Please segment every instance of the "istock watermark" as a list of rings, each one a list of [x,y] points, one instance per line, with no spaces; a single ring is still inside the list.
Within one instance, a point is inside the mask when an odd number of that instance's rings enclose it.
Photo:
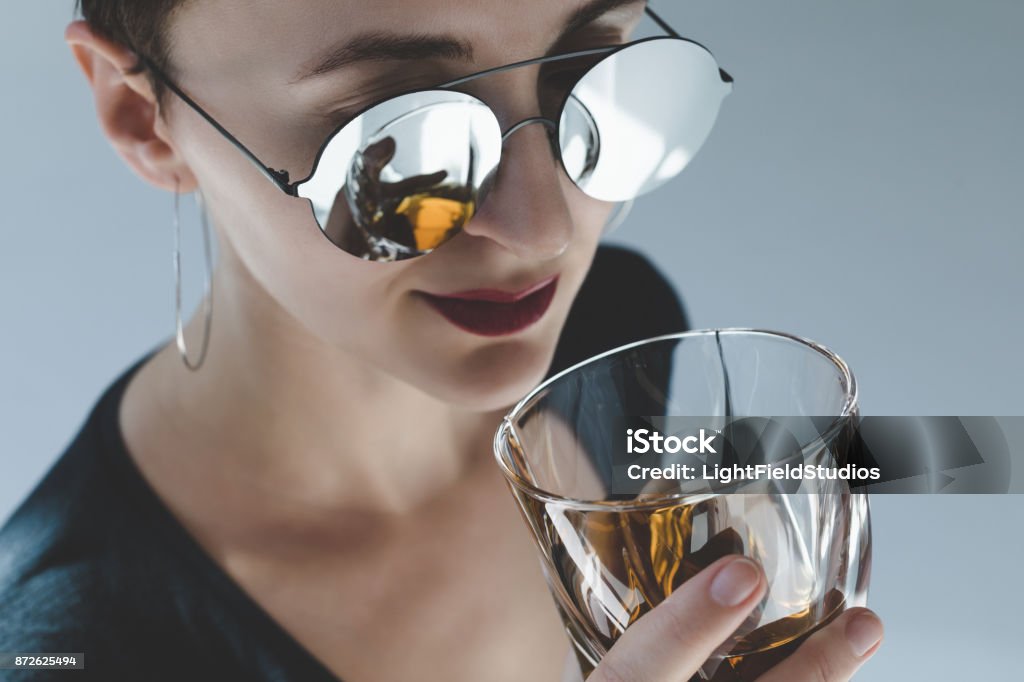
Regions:
[[[720,433],[716,432],[708,433],[707,429],[700,429],[697,435],[686,436],[681,438],[675,435],[665,436],[658,432],[647,429],[634,429],[630,428],[626,430],[627,440],[627,454],[645,454],[649,452],[660,454],[675,454],[681,452],[689,454],[718,454],[711,442]]]
[[[613,495],[736,493],[993,493],[1024,492],[1024,467],[1012,466],[1024,459],[1024,417],[852,417],[719,417],[629,416],[598,422],[594,419],[582,430],[581,446],[590,451],[590,459]]]

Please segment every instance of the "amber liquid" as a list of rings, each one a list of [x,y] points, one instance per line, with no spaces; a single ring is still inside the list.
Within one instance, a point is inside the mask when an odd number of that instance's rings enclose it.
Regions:
[[[747,637],[741,638],[739,646],[745,646],[749,643],[762,643],[775,642],[752,654],[734,656],[727,656],[711,677],[712,682],[746,682],[754,680],[794,653],[805,640],[818,630],[824,627],[841,614],[845,607],[845,601],[841,592],[833,590],[825,599],[824,616],[818,617],[811,615],[809,610],[785,618],[757,629]],[[800,635],[787,639],[794,631],[803,631]]]
[[[516,494],[531,527],[550,552],[549,559],[555,575],[548,575],[565,625],[576,646],[585,676],[593,670],[586,653],[610,648],[624,629],[651,610],[691,577],[725,555],[748,553],[741,536],[732,528],[709,533],[710,506],[718,503],[714,499],[694,504],[621,511],[583,511],[550,505]],[[835,618],[845,607],[844,595],[834,589],[819,603],[753,629],[761,617],[757,608],[740,632],[747,633],[726,643],[725,656],[710,678],[716,682],[744,682],[755,679],[794,651],[809,635]]]
[[[369,241],[383,249],[396,251],[399,255],[424,253],[438,247],[452,236],[468,222],[475,212],[475,202],[468,189],[462,186],[438,184],[409,194],[383,197],[376,199],[364,195],[358,197],[362,216],[362,226]]]

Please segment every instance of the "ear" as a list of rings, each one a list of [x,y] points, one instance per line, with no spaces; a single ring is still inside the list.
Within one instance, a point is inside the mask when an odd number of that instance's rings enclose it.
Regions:
[[[161,117],[159,104],[145,73],[131,73],[137,61],[132,51],[95,33],[86,21],[75,21],[66,28],[65,38],[93,91],[98,118],[104,133],[119,154],[139,176],[159,188],[187,192],[195,188],[195,176],[173,146],[165,123]]]

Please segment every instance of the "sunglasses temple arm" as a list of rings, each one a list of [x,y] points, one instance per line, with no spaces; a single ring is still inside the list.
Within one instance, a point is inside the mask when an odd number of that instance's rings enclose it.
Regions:
[[[148,58],[140,56],[140,60],[151,73],[188,106],[212,126],[249,160],[261,173],[282,191],[291,196],[297,196],[297,187],[289,182],[289,172],[276,170],[266,165],[249,149],[180,88],[176,83],[165,74]]]
[[[662,30],[672,37],[677,38],[683,37],[674,29],[659,15],[648,5],[645,8],[646,13],[657,23]]]
[[[670,24],[659,15],[648,5],[645,7],[645,11],[658,26],[670,36],[676,38],[682,38],[681,34],[676,31]],[[733,77],[723,69],[720,68],[719,71],[721,79],[725,84],[733,84]]]

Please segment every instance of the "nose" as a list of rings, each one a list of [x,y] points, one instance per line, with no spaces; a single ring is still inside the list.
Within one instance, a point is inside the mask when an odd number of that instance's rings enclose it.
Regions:
[[[553,152],[552,131],[558,127],[542,117],[530,117],[511,126],[503,135],[502,159],[488,193],[479,211],[463,229],[467,234],[490,239],[522,259],[531,260],[546,260],[558,257],[569,247],[573,232],[573,221],[563,190],[561,163]]]

